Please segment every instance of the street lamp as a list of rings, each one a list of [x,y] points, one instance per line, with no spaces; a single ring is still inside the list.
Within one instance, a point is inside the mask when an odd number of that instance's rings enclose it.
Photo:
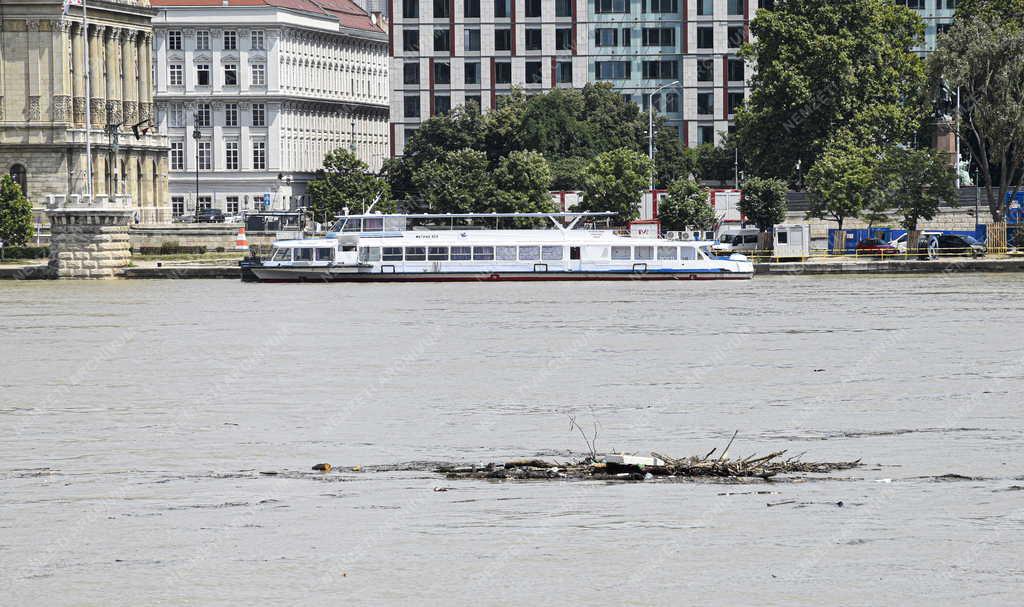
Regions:
[[[200,170],[200,159],[199,144],[201,137],[201,133],[199,127],[199,115],[197,111],[194,115],[194,128],[192,136],[195,141],[196,153],[196,179],[195,184],[196,188],[195,207],[195,219],[198,220],[199,216]]]
[[[653,127],[653,96],[663,89],[680,85],[680,81],[673,81],[673,82],[665,84],[657,88],[648,95],[649,119],[649,157],[652,167],[650,179],[650,188],[653,197],[654,184],[654,150]]]

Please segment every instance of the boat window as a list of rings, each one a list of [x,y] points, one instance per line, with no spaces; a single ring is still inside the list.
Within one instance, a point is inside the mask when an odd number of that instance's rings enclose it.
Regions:
[[[403,216],[395,217],[389,217],[384,217],[384,231],[405,231],[407,224],[407,218]]]
[[[659,260],[674,260],[678,258],[678,248],[674,246],[659,246],[657,251],[657,255]]]
[[[590,260],[604,260],[609,258],[609,247],[603,246],[585,246],[583,249],[583,259]]]
[[[372,217],[363,219],[363,232],[376,232],[383,231],[384,222],[383,217]]]
[[[540,246],[520,246],[518,249],[518,256],[520,260],[532,261],[540,259]]]
[[[334,259],[334,255],[335,249],[331,247],[322,247],[316,249],[316,257],[318,261],[330,261]]]
[[[495,249],[495,258],[499,260],[516,260],[516,246],[497,246]]]
[[[723,244],[731,244],[732,240],[732,235],[730,234],[722,234],[720,237],[720,242]]]
[[[629,260],[631,256],[630,246],[612,246],[611,249],[611,258],[614,260]]]
[[[712,250],[710,246],[700,246],[700,251],[705,258],[709,259],[716,259],[717,257]]]
[[[362,225],[362,220],[357,218],[349,218],[342,229],[343,232],[357,232],[361,231]]]
[[[560,246],[542,246],[542,260],[559,260],[563,259],[564,253],[564,247]]]
[[[494,247],[473,247],[473,260],[494,260]]]
[[[653,259],[653,246],[636,246],[634,252],[635,254],[634,259],[639,260],[649,260]]]
[[[429,247],[428,252],[428,260],[433,261],[447,261],[449,257],[449,251],[448,247]]]
[[[313,259],[314,249],[309,247],[294,248],[294,261],[312,261]]]
[[[471,247],[451,247],[451,260],[454,261],[471,260]]]
[[[382,251],[382,261],[401,261],[403,258],[403,252],[402,248],[398,247],[384,247]]]
[[[373,262],[381,260],[381,252],[380,247],[363,247],[359,249],[359,261],[366,262]]]
[[[405,247],[405,261],[426,261],[426,247]]]
[[[290,261],[292,257],[292,250],[289,248],[276,248],[276,249],[272,258],[272,261]]]
[[[680,247],[680,258],[683,260],[693,260],[697,259],[696,249],[693,247]]]

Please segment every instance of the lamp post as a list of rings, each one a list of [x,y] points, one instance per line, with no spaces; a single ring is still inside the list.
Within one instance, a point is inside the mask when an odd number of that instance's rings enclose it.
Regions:
[[[649,123],[649,158],[651,162],[650,190],[653,198],[654,182],[654,150],[653,127],[653,96],[663,89],[680,85],[680,81],[673,81],[673,82],[665,84],[657,88],[648,95]]]
[[[196,182],[195,180],[196,191],[194,215],[195,220],[198,220],[199,214],[200,172],[200,157],[199,144],[201,137],[201,133],[199,127],[199,116],[198,111],[194,115],[194,129],[192,135],[195,142],[196,152]]]

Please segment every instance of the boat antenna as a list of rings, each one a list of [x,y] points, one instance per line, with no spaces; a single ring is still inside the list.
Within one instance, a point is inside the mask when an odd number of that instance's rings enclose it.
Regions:
[[[364,214],[369,214],[374,206],[379,202],[383,195],[384,191],[385,190],[381,189],[376,196],[369,207],[365,210]]]

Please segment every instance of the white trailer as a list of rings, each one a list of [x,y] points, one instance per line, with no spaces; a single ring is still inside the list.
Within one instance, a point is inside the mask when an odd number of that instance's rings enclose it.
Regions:
[[[773,256],[777,259],[804,259],[810,256],[810,226],[805,224],[779,224],[774,226],[773,241]]]

